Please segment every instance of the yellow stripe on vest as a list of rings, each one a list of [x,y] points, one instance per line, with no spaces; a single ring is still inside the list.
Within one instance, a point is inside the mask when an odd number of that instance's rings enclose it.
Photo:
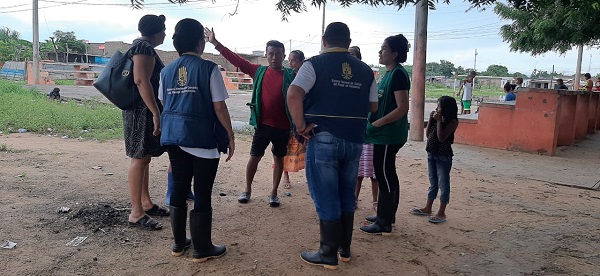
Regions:
[[[305,114],[305,116],[325,117],[332,118],[337,118],[354,119],[367,119],[367,117],[362,117],[344,116],[340,116],[328,115],[310,114]]]

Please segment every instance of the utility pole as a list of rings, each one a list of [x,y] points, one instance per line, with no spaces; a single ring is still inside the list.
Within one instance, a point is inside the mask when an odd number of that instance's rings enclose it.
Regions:
[[[574,86],[574,90],[579,90],[580,86],[581,70],[582,63],[583,49],[583,44],[582,44],[578,46],[578,55],[576,71],[575,76]]]
[[[322,29],[321,38],[323,37],[325,28],[325,9],[326,5],[327,4],[323,3],[323,7],[322,20]],[[321,41],[321,52],[324,48],[324,47]]]
[[[32,67],[33,75],[33,84],[38,84],[39,78],[39,31],[38,4],[38,0],[33,0],[33,8],[32,6],[33,14],[33,69]]]
[[[592,55],[590,52],[590,56],[588,68],[588,72],[592,71],[591,70],[591,63]]]
[[[477,72],[476,69],[476,61],[478,53],[477,54],[477,49],[475,49],[474,64],[473,71]]]
[[[427,1],[419,1],[416,5],[414,47],[412,79],[412,89],[410,105],[410,122],[409,139],[413,141],[424,141],[424,115],[425,93],[426,54],[427,46],[427,35],[428,13],[428,8]]]

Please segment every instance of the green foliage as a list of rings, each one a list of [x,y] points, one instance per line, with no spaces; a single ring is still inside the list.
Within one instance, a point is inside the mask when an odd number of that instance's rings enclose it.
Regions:
[[[551,74],[546,71],[543,71],[535,69],[531,72],[533,73],[529,76],[533,79],[544,78],[551,78],[552,76]]]
[[[68,48],[68,53],[76,53],[85,54],[87,46],[83,40],[77,39],[73,31],[67,32],[58,30],[53,33],[53,37],[46,40],[40,44],[40,52],[55,52],[55,45],[58,52],[66,53]],[[52,39],[54,39],[54,43],[53,45]]]
[[[524,74],[519,72],[516,72],[510,75],[516,78],[519,77],[526,79],[528,78],[528,76]]]
[[[513,21],[512,23],[502,26],[500,32],[503,40],[509,42],[511,51],[528,52],[535,56],[548,52],[553,51],[563,54],[577,45],[594,45],[600,43],[600,9],[594,9],[593,4],[598,0],[559,0],[555,1],[545,0],[531,0],[524,4],[510,6],[502,3],[497,3],[494,10],[502,19]]]
[[[352,5],[366,5],[375,7],[382,6],[394,6],[401,9],[409,5],[415,5],[420,2],[425,0],[339,0],[332,1],[322,0],[278,0],[276,7],[282,14],[282,20],[286,21],[288,16],[292,13],[301,13],[307,10],[306,6],[308,5],[318,7],[328,2],[337,2],[343,7],[348,7]],[[463,2],[467,2],[471,4],[471,8],[479,8],[483,9],[487,6],[499,2],[496,0],[467,0]],[[533,6],[539,1],[550,1],[548,0],[507,0],[508,3],[516,7],[526,7]],[[427,6],[434,11],[438,3],[450,4],[450,0],[426,0]],[[142,9],[146,0],[129,0],[133,8],[138,9]],[[189,2],[193,2],[196,0],[166,0],[175,4],[184,4]],[[569,0],[560,0],[564,2]]]
[[[120,110],[112,106],[93,101],[83,102],[72,101],[64,102],[49,100],[45,95],[34,90],[27,90],[18,84],[0,79],[0,130],[8,132],[23,128],[31,132],[48,133],[50,128],[52,134],[65,135],[72,137],[82,137],[88,139],[96,139],[101,140],[123,138],[122,116]]]
[[[425,90],[425,94],[426,98],[432,99],[436,99],[444,95],[449,96],[453,96],[454,91],[452,87],[448,87],[444,85],[440,84],[426,84]],[[484,86],[482,87],[476,87],[473,92],[473,97],[486,97],[497,98],[497,97],[505,94],[500,87],[488,87]],[[457,93],[459,88],[457,86]]]
[[[497,65],[493,64],[489,66],[488,66],[485,72],[482,73],[482,75],[489,76],[501,76],[499,77],[509,76],[509,72],[507,67],[502,65]]]
[[[446,60],[440,60],[440,62],[430,62],[426,64],[426,74],[429,76],[444,76],[448,77],[452,76],[452,72],[456,72],[456,69],[453,63]]]
[[[32,43],[27,41],[20,38],[20,33],[14,30],[12,30],[6,27],[0,27],[0,60],[1,62],[13,60],[24,60],[25,58],[32,59]]]
[[[55,79],[55,84],[58,85],[74,85],[74,80],[58,79],[56,81]]]

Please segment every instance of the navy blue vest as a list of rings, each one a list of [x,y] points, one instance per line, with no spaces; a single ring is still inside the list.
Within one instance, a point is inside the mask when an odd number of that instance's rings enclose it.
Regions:
[[[369,100],[370,88],[374,78],[373,70],[364,63],[352,56],[347,52],[327,52],[309,59],[314,68],[316,75],[316,82],[312,89],[306,95],[303,102],[306,123],[315,123],[318,131],[326,131],[338,138],[357,143],[363,143],[369,110]]]
[[[221,152],[226,152],[229,141],[226,131],[217,119],[213,105],[210,89],[210,79],[212,71],[217,64],[194,55],[185,54],[164,68],[161,73],[162,80],[164,109],[161,116],[161,145],[174,145],[187,147],[208,149],[217,148]]]

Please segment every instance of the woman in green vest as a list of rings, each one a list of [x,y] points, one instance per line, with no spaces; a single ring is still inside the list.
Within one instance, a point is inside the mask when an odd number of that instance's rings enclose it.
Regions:
[[[406,62],[409,48],[408,41],[401,33],[385,39],[379,52],[379,63],[386,67],[386,72],[378,87],[378,111],[369,114],[369,122],[367,126],[365,143],[374,144],[373,155],[373,160],[376,178],[379,183],[379,192],[377,210],[377,215],[368,217],[366,219],[374,224],[360,227],[362,231],[373,234],[391,235],[392,225],[395,221],[395,216],[399,201],[399,180],[396,171],[395,159],[399,149],[407,142],[408,130],[408,122],[407,117],[409,106],[410,79],[408,73],[401,64]]]

